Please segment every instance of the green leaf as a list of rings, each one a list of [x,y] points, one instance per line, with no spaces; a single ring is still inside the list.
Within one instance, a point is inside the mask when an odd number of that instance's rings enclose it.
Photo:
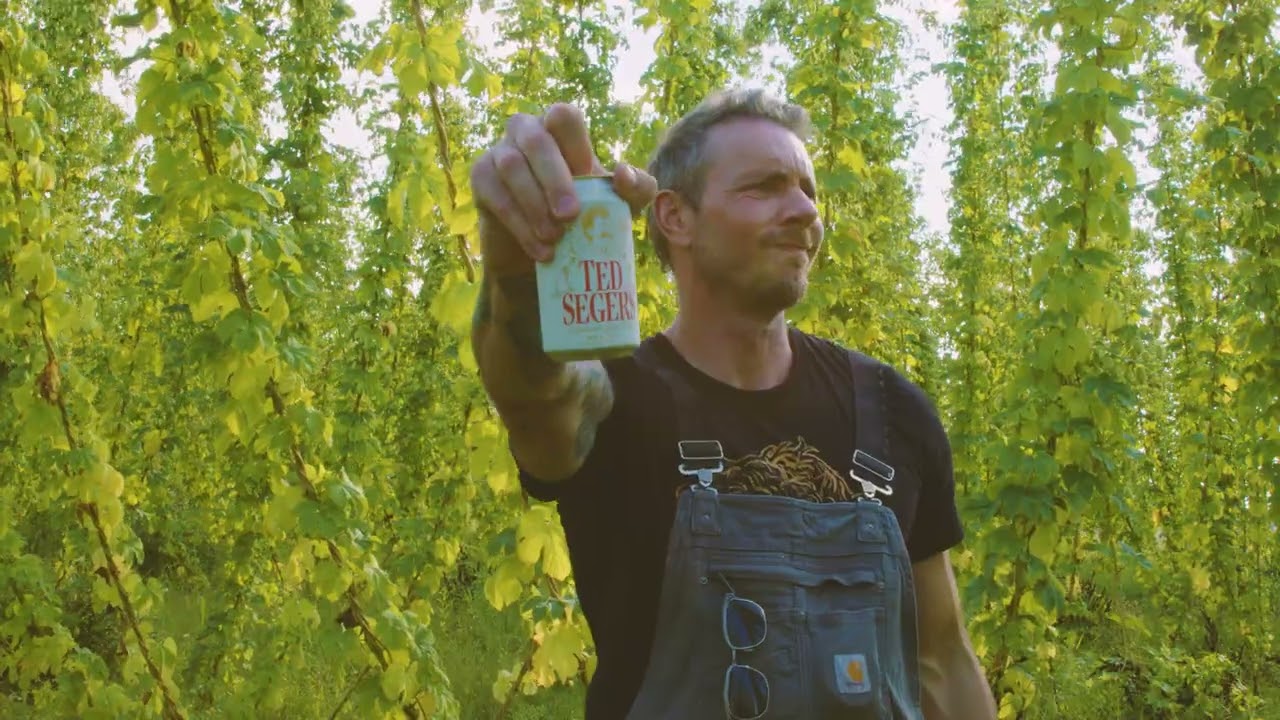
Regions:
[[[303,489],[293,486],[283,486],[276,493],[269,505],[264,518],[264,523],[268,533],[276,533],[289,532],[297,525],[298,519],[296,509],[303,500]]]
[[[388,194],[387,201],[387,210],[388,216],[393,226],[397,228],[404,228],[404,213],[405,205],[408,189],[408,184],[407,180],[401,180],[394,185]]]
[[[1031,534],[1028,545],[1031,555],[1041,560],[1047,565],[1052,565],[1055,553],[1055,549],[1058,539],[1059,528],[1056,523],[1048,522],[1041,522]]]
[[[1061,337],[1061,343],[1055,348],[1054,365],[1060,374],[1069,375],[1089,356],[1092,345],[1091,340],[1087,333],[1079,327],[1074,325],[1063,329]]]
[[[578,673],[579,666],[578,653],[582,651],[584,646],[582,634],[574,624],[565,622],[558,624],[550,631],[546,635],[533,656],[533,666],[536,671],[550,671],[561,680],[569,680]]]
[[[1093,247],[1085,249],[1070,251],[1071,256],[1078,262],[1087,267],[1096,267],[1105,269],[1119,267],[1121,264],[1119,258],[1112,252],[1102,248]]]
[[[407,686],[406,667],[402,662],[396,662],[383,669],[380,681],[380,686],[384,697],[389,700],[397,701],[405,694]]]
[[[519,485],[518,481],[507,468],[495,468],[487,472],[485,476],[486,481],[491,491],[496,495],[506,494],[518,489]]]
[[[322,597],[330,601],[336,601],[348,590],[352,581],[351,573],[345,568],[330,560],[318,562],[312,572],[312,581],[317,593]]]
[[[298,523],[298,530],[308,538],[336,540],[344,529],[345,524],[344,519],[338,511],[330,506],[321,504],[308,499],[305,499],[298,503],[295,509]]]
[[[44,255],[37,271],[36,282],[36,293],[43,297],[48,296],[56,287],[58,278],[56,269],[52,257],[48,255]]]
[[[523,562],[519,557],[509,556],[503,560],[485,582],[485,597],[494,609],[501,610],[520,598],[524,591],[524,587],[532,578],[532,566]]]
[[[203,294],[191,309],[192,319],[198,322],[202,322],[214,317],[220,316],[239,307],[238,299],[229,289],[219,288]]]
[[[1094,394],[1105,403],[1115,405],[1126,409],[1130,409],[1136,406],[1137,399],[1132,390],[1129,386],[1109,376],[1103,375],[1094,375],[1084,379],[1082,387],[1085,391]]]
[[[89,473],[89,484],[98,488],[107,496],[114,498],[119,498],[123,492],[124,484],[124,478],[120,472],[106,463],[100,462],[95,464]]]
[[[561,536],[557,535],[553,544],[544,546],[542,561],[542,571],[555,580],[567,580],[572,570],[572,567],[567,547]]]
[[[539,559],[545,546],[552,542],[554,531],[553,526],[554,520],[550,509],[544,505],[535,505],[526,510],[519,523],[517,533],[517,555],[524,562],[530,565],[535,564]]]
[[[1203,595],[1208,592],[1212,584],[1210,575],[1207,569],[1199,565],[1195,565],[1187,568],[1187,574],[1189,578],[1192,590],[1198,595]]]
[[[432,302],[430,309],[431,316],[438,322],[459,334],[465,334],[469,329],[479,291],[479,285],[467,281],[465,276],[461,271],[451,273],[446,277],[440,290]]]
[[[142,443],[144,453],[147,457],[151,457],[157,454],[161,447],[163,440],[163,435],[157,428],[149,431],[144,435]]]
[[[17,275],[18,282],[23,285],[34,286],[38,294],[45,295],[56,285],[56,268],[51,257],[43,251],[39,243],[30,242],[20,247],[14,258],[14,264]]]
[[[240,307],[236,307],[223,317],[216,327],[216,332],[220,339],[242,354],[250,354],[257,350],[270,348],[274,343],[274,332],[269,318],[257,311],[247,311]]]
[[[1072,146],[1072,155],[1073,171],[1080,172],[1090,169],[1094,152],[1094,148],[1084,141],[1078,139],[1073,141]]]
[[[1061,584],[1051,575],[1036,588],[1035,594],[1036,600],[1041,607],[1053,616],[1062,612],[1066,607],[1065,598]]]
[[[837,158],[842,165],[858,175],[865,175],[867,170],[865,160],[861,151],[856,147],[852,145],[846,145],[837,154]]]
[[[430,80],[437,85],[446,87],[456,83],[456,71],[462,65],[458,47],[461,26],[455,23],[446,25],[436,25],[428,30],[426,51],[423,56],[430,67]]]
[[[178,101],[184,105],[195,106],[203,105],[214,106],[218,104],[218,89],[206,80],[198,79],[182,83],[178,86],[177,93]]]
[[[474,231],[478,226],[478,214],[473,204],[469,202],[452,211],[448,220],[448,229],[451,234],[465,236]]]
[[[525,512],[520,521],[517,531],[517,554],[521,561],[533,565],[541,559],[543,571],[555,579],[562,580],[568,577],[570,570],[569,559],[562,532],[551,507],[545,505],[534,505]]]
[[[40,129],[32,119],[25,116],[20,115],[8,117],[13,137],[13,144],[15,149],[25,151],[37,155],[43,150],[43,143],[40,136]]]
[[[15,396],[25,396],[20,400],[15,399],[15,406],[26,410],[20,426],[20,441],[30,447],[40,448],[47,445],[59,449],[70,450],[59,413],[56,407],[42,400],[30,396],[29,389],[19,388],[14,391]]]
[[[419,96],[426,92],[430,81],[430,71],[428,65],[428,60],[421,46],[416,44],[409,46],[405,53],[396,59],[396,75],[402,87],[402,91],[408,96],[413,97]]]
[[[1119,145],[1126,145],[1130,143],[1132,134],[1131,129],[1131,123],[1122,116],[1116,106],[1112,105],[1107,107],[1106,118],[1106,124]]]
[[[337,508],[344,509],[351,507],[355,508],[357,512],[365,512],[368,508],[368,502],[363,489],[349,480],[344,470],[340,480],[336,482],[330,481],[327,485],[326,491],[329,498]]]
[[[228,389],[232,398],[241,401],[251,401],[261,398],[266,384],[270,376],[271,369],[268,365],[247,360],[240,364],[230,376],[228,384]]]

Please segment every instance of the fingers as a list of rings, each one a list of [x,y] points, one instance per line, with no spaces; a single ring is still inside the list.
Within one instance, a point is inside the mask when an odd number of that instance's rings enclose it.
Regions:
[[[473,186],[477,203],[489,211],[495,221],[507,230],[528,256],[536,260],[545,261],[551,258],[554,244],[563,234],[564,222],[575,217],[578,209],[569,167],[554,137],[544,128],[540,119],[530,115],[518,114],[509,119],[505,136],[484,155],[473,170]]]
[[[652,202],[657,192],[657,181],[653,176],[644,171],[624,163],[620,163],[614,168],[612,181],[614,190],[630,207],[633,216],[638,215]]]
[[[585,117],[581,110],[571,105],[560,103],[551,106],[542,118],[519,113],[509,120],[505,136],[478,160],[472,170],[473,193],[477,203],[520,247],[531,258],[544,262],[551,259],[554,246],[562,237],[568,223],[577,217],[581,207],[574,188],[573,177],[581,175],[611,175],[615,192],[629,205],[634,216],[643,210],[656,196],[657,182],[648,173],[626,164],[618,164],[612,173],[606,172],[592,148]]]
[[[523,199],[530,219],[537,222],[546,219],[547,225],[539,230],[550,230],[558,234],[557,222],[572,219],[577,213],[577,204],[573,186],[571,167],[555,137],[545,129],[542,122],[531,116],[523,115],[513,119],[508,125],[508,137],[514,146],[522,155],[527,164],[530,176],[537,184],[536,188],[521,188],[528,193]]]
[[[573,187],[573,179],[568,160],[554,136],[547,131],[540,120],[528,115],[516,115],[508,124],[507,136],[494,150],[494,159],[503,183],[521,212],[511,217],[514,222],[523,219],[525,234],[532,233],[534,244],[529,255],[540,260],[549,260],[554,246],[564,233],[564,223],[576,217],[579,207]]]
[[[592,148],[584,114],[578,107],[562,103],[556,103],[549,108],[543,118],[543,124],[546,130],[555,140],[572,175],[606,174]]]
[[[491,216],[492,220],[506,231],[529,257],[541,261],[550,259],[552,252],[551,247],[541,242],[534,233],[534,225],[525,216],[524,211],[503,178],[503,171],[498,167],[497,158],[503,155],[496,147],[478,160],[472,171],[472,181],[473,193],[481,210]]]

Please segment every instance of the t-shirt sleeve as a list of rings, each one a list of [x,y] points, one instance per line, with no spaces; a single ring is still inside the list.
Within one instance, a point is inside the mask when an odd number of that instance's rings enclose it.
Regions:
[[[620,365],[606,362],[605,367],[614,388],[614,402],[611,412],[599,425],[593,445],[583,464],[575,474],[561,481],[549,481],[536,477],[516,460],[521,485],[529,495],[541,501],[559,501],[598,490],[610,469],[616,467],[617,461],[626,447],[628,417],[631,411],[628,393],[629,384],[625,381],[626,372]]]
[[[903,396],[901,422],[898,435],[913,450],[909,455],[913,460],[920,484],[920,492],[910,538],[906,544],[912,562],[918,562],[957,545],[964,539],[964,532],[956,503],[952,453],[948,435],[935,406],[922,389],[899,375],[897,384]]]

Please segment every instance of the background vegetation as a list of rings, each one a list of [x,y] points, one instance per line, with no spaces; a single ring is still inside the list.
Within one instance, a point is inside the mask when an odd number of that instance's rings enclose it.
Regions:
[[[602,159],[644,163],[662,128],[716,88],[748,77],[809,107],[819,131],[813,147],[828,241],[796,323],[894,362],[936,398],[951,433],[967,539],[954,555],[973,637],[1005,718],[1280,718],[1279,564],[1280,474],[1280,34],[1272,0],[969,1],[954,22],[916,21],[946,42],[947,60],[933,68],[951,95],[950,178],[917,175],[906,162],[918,128],[901,101],[914,90],[903,10],[869,0],[639,1],[624,15],[599,0],[391,0],[366,24],[341,0],[0,0],[0,714],[6,717],[561,718],[577,716],[594,659],[553,509],[521,495],[500,427],[476,380],[466,332],[477,285],[475,212],[467,182],[469,164],[514,111],[537,112],[557,98],[584,104]],[[636,103],[615,98],[610,81],[621,44],[637,28],[658,37]],[[644,330],[658,330],[672,315],[671,287],[638,234]],[[949,231],[931,233],[913,208],[922,186],[949,185]],[[373,141],[364,151],[333,139],[342,118],[354,118]],[[479,9],[501,44],[481,44],[469,20]]]

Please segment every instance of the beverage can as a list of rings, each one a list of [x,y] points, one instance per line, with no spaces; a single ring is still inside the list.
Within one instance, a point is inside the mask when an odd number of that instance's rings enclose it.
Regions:
[[[611,176],[575,176],[574,183],[580,206],[579,214],[555,248],[554,257],[549,261],[536,263],[536,269],[543,350],[550,358],[563,362],[588,359],[601,359],[627,355],[640,344],[631,212],[629,206],[613,191]]]

